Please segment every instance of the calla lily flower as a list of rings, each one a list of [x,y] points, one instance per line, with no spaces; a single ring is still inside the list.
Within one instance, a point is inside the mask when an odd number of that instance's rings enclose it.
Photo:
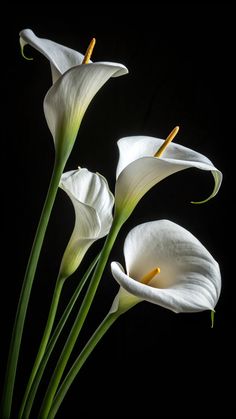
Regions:
[[[111,268],[113,276],[120,285],[120,289],[113,303],[111,312],[124,311],[141,301],[145,300],[176,312],[197,312],[205,310],[213,310],[219,298],[221,287],[221,277],[218,264],[200,241],[184,228],[167,220],[160,220],[139,225],[130,231],[125,240],[124,249],[126,272],[120,264],[112,261]]]
[[[94,96],[110,77],[117,73],[124,74],[127,72],[126,68],[116,63],[104,63],[87,64],[74,67],[69,70],[59,78],[55,84],[50,88],[44,99],[44,111],[48,126],[54,139],[56,153],[59,158],[66,159],[69,155],[74,144],[82,119],[87,108]]]
[[[62,261],[60,269],[60,278],[66,278],[71,275],[76,270],[89,247],[97,240],[107,235],[110,229],[113,219],[112,214],[112,210],[114,203],[114,197],[110,191],[106,180],[102,175],[93,173],[84,168],[78,170],[70,171],[63,174],[61,179],[60,186],[67,194],[70,198],[74,207],[75,215],[75,223],[73,232],[66,249]]]
[[[86,110],[92,99],[109,78],[113,77],[117,77],[128,73],[127,68],[122,64],[110,62],[100,62],[92,63],[87,57],[84,64],[84,56],[78,52],[49,40],[38,38],[30,29],[26,29],[20,32],[20,41],[22,48],[28,43],[42,53],[50,62],[52,71],[53,85],[49,90],[44,100],[44,110],[46,119],[50,130],[54,140],[57,157],[65,161],[70,153],[77,135],[82,119]]]
[[[202,170],[211,171],[214,178],[215,183],[213,191],[209,197],[201,202],[205,202],[217,194],[221,184],[222,178],[222,174],[207,157],[195,151],[175,143],[170,143],[161,156],[156,158],[157,151],[164,145],[165,141],[161,139],[147,136],[133,136],[123,138],[118,141],[119,154],[119,159],[116,176],[117,177],[115,194],[116,206],[116,211],[124,220],[127,219],[139,201],[145,194],[150,189],[159,182],[170,175],[182,170],[190,168],[196,168]]]

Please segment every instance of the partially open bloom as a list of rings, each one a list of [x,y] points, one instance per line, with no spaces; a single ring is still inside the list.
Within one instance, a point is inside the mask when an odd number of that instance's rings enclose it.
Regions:
[[[120,289],[114,301],[111,311],[125,310],[141,301],[145,300],[176,312],[196,312],[206,310],[213,310],[219,298],[221,287],[221,277],[218,264],[204,246],[192,234],[182,227],[166,219],[142,224],[137,226],[128,233],[124,246],[124,252],[126,267],[126,272],[118,262],[112,262],[111,266],[112,274],[120,285]]]
[[[155,157],[158,151],[164,144],[164,140],[157,138],[146,136],[124,137],[118,141],[119,154],[120,153],[116,176],[117,176],[115,196],[116,206],[116,210],[124,220],[129,216],[139,201],[145,194],[150,189],[156,184],[173,173],[189,168],[196,168],[202,170],[211,171],[215,182],[214,188],[212,193],[204,202],[216,195],[220,187],[222,179],[222,174],[207,157],[195,151],[175,143],[170,143],[163,153],[160,157]]]
[[[26,29],[20,32],[20,40],[22,48],[28,43],[39,51],[50,60],[53,80],[54,84],[49,90],[44,100],[44,110],[46,119],[50,130],[54,140],[57,157],[65,161],[69,155],[73,146],[83,117],[86,110],[92,99],[109,78],[113,77],[117,77],[128,73],[127,68],[122,64],[110,62],[99,62],[93,63],[87,58],[78,52],[66,47],[46,39],[38,38],[30,29]]]
[[[84,168],[78,170],[70,171],[63,174],[61,180],[60,186],[67,194],[70,198],[74,207],[75,215],[75,224],[73,232],[63,257],[60,270],[60,274],[61,278],[65,278],[69,276],[76,270],[89,247],[97,240],[107,235],[110,229],[113,219],[112,214],[112,210],[114,202],[114,197],[110,191],[106,180],[102,175],[93,173]]]

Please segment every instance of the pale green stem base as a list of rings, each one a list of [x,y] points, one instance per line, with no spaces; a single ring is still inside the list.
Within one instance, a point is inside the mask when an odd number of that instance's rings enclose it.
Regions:
[[[59,389],[54,399],[49,413],[46,419],[53,419],[55,416],[61,404],[71,385],[85,362],[98,343],[107,331],[111,326],[123,312],[117,312],[113,313],[109,313],[94,333],[72,366],[70,370]]]
[[[29,300],[33,283],[35,273],[42,245],[51,212],[53,206],[64,165],[62,164],[55,164],[48,192],[36,233],[34,241],[28,263],[22,288],[17,310],[10,346],[6,372],[5,385],[3,395],[2,410],[1,414],[4,419],[10,418],[11,414],[11,409],[16,372],[20,348],[24,325]]]
[[[121,224],[114,221],[104,246],[98,263],[93,276],[89,287],[83,301],[79,312],[66,343],[64,347],[50,382],[41,407],[39,415],[40,419],[47,419],[54,397],[62,377],[64,371],[79,334],[87,315],[93,300],[102,275],[108,259],[109,255],[121,226]]]
[[[65,310],[52,336],[49,341],[43,357],[41,361],[34,379],[28,393],[27,399],[25,403],[24,410],[22,406],[22,418],[27,419],[29,417],[32,407],[37,391],[39,385],[45,369],[48,361],[53,350],[59,337],[70,314],[85,284],[96,264],[99,259],[100,253],[94,260],[89,267],[78,285]]]

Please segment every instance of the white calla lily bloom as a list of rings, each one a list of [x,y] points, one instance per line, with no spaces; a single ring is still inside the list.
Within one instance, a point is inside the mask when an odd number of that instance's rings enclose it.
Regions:
[[[170,143],[165,149],[161,157],[154,157],[166,141],[158,138],[146,136],[133,136],[123,138],[118,141],[119,155],[119,159],[116,176],[117,177],[115,194],[116,208],[117,213],[122,214],[123,220],[127,219],[139,201],[145,194],[149,190],[156,184],[165,178],[179,171],[190,168],[196,168],[202,170],[211,171],[214,178],[215,183],[213,191],[207,199],[200,202],[205,202],[216,195],[220,187],[222,179],[222,174],[207,157],[195,151],[175,143]]]
[[[65,278],[69,276],[76,270],[89,247],[97,240],[107,235],[110,229],[113,220],[112,213],[114,202],[114,198],[109,189],[108,183],[102,175],[93,173],[84,168],[79,168],[78,170],[70,171],[63,174],[61,179],[60,186],[69,196],[74,207],[75,215],[75,223],[73,232],[66,249],[63,257],[60,269],[60,277]]]
[[[44,99],[44,111],[48,126],[54,140],[56,151],[59,157],[63,155],[63,159],[67,158],[71,151],[73,146],[83,117],[88,106],[95,95],[110,77],[119,72],[124,74],[128,71],[120,65],[115,63],[104,63],[86,64],[74,67],[69,70],[60,77],[49,90]]]
[[[142,224],[137,226],[128,233],[124,245],[124,252],[126,268],[126,272],[120,264],[112,261],[111,268],[113,276],[120,285],[120,289],[112,305],[111,312],[124,311],[141,301],[145,300],[176,312],[197,312],[205,310],[214,310],[221,291],[221,278],[219,266],[207,249],[188,231],[182,227],[168,220],[161,220]]]
[[[69,155],[74,144],[82,119],[87,108],[93,98],[103,85],[112,77],[117,77],[128,73],[127,68],[122,64],[110,62],[100,62],[92,63],[89,58],[91,54],[94,43],[88,49],[85,56],[78,52],[49,40],[37,37],[31,29],[26,29],[20,32],[20,41],[22,50],[27,43],[39,51],[50,61],[53,81],[53,85],[49,90],[44,99],[44,111],[48,126],[50,130],[54,140],[57,157],[65,161]]]

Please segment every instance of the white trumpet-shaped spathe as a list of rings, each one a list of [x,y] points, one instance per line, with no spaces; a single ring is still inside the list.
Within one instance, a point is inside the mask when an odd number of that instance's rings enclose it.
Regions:
[[[144,194],[156,184],[170,175],[182,170],[189,168],[196,168],[202,170],[211,171],[214,178],[215,183],[213,191],[209,197],[204,202],[216,195],[220,187],[222,179],[222,174],[207,157],[195,151],[175,143],[170,143],[161,157],[155,157],[155,154],[164,142],[164,140],[158,138],[146,136],[134,136],[122,138],[118,142],[119,154],[119,160],[117,168],[117,176],[115,196],[116,206],[117,212],[122,213],[124,219],[128,217]]]
[[[89,247],[97,240],[107,235],[110,229],[113,219],[112,214],[112,210],[114,203],[114,197],[110,191],[106,180],[102,175],[93,173],[84,168],[79,168],[78,170],[70,171],[63,174],[61,179],[60,186],[67,194],[70,198],[74,207],[75,215],[75,223],[73,232],[66,249],[62,261],[60,269],[60,274],[61,278],[65,278],[69,276],[76,270]]]
[[[182,227],[168,220],[160,220],[139,225],[130,231],[125,240],[124,249],[126,272],[118,262],[112,262],[111,266],[112,274],[120,285],[120,289],[113,303],[111,311],[124,310],[141,301],[145,300],[176,312],[196,312],[206,310],[213,310],[219,298],[221,287],[221,278],[219,266],[207,249],[192,234]],[[157,267],[160,271],[147,283],[142,283],[143,278]]]
[[[44,111],[48,126],[54,139],[55,149],[58,157],[64,161],[66,160],[70,153],[76,138],[82,119],[87,108],[93,98],[103,85],[112,77],[117,77],[128,73],[127,68],[122,64],[110,62],[100,62],[83,64],[83,60],[84,56],[78,52],[49,40],[37,37],[31,29],[26,29],[20,32],[20,41],[22,48],[27,44],[29,44],[38,50],[50,61],[53,81],[54,83],[46,95],[44,101]]]
[[[71,68],[59,78],[49,90],[44,99],[44,111],[48,126],[54,140],[56,152],[59,157],[67,158],[70,153],[75,141],[82,119],[87,108],[94,96],[110,77],[117,73],[125,74],[128,70],[124,67],[115,63],[101,63],[85,64]]]

